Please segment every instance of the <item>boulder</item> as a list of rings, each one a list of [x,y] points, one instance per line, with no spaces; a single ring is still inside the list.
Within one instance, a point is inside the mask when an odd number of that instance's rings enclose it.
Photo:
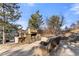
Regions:
[[[47,42],[48,38],[46,37],[41,37],[41,41]]]
[[[32,49],[34,49],[32,55],[35,56],[48,56],[49,54],[49,53],[45,46],[37,46]]]
[[[73,33],[75,34],[70,35],[68,40],[71,42],[75,42],[75,44],[78,40],[79,42],[79,34],[77,33]]]
[[[15,37],[15,43],[19,43],[19,37]]]

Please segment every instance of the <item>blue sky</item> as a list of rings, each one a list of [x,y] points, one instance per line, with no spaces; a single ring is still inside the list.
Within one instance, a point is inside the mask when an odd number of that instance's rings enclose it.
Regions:
[[[20,9],[22,13],[22,17],[15,23],[22,25],[24,30],[25,29],[26,29],[28,25],[28,21],[30,18],[31,14],[35,13],[38,9],[40,12],[40,14],[42,14],[44,22],[45,20],[46,22],[46,18],[51,17],[53,15],[63,15],[65,17],[64,21],[65,19],[65,23],[63,27],[68,26],[73,23],[75,23],[78,19],[79,21],[79,4],[75,3],[77,4],[72,3],[74,4],[70,3],[24,3],[20,4]]]

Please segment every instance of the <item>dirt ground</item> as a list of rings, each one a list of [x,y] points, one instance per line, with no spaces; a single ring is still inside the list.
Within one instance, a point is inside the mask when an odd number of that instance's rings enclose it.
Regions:
[[[18,44],[10,43],[2,45],[0,45],[0,56],[32,56],[32,49],[33,51],[32,47],[37,46],[38,46],[40,41],[37,41],[31,44]],[[79,56],[79,47],[77,46],[73,46],[75,45],[67,46],[66,44],[67,47],[63,47],[61,46],[55,53],[55,55],[52,54],[52,56]],[[79,45],[79,43],[75,44],[78,45]],[[64,46],[65,46],[65,45],[64,45]]]
[[[39,42],[38,40],[37,42],[35,42],[31,44],[17,44],[11,43],[10,45],[10,43],[2,45],[0,45],[0,56],[29,56],[33,53],[30,52],[32,52],[32,48],[33,46],[37,46]]]

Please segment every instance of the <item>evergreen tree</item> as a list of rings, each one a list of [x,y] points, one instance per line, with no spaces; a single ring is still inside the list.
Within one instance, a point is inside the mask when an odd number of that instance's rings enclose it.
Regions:
[[[38,29],[40,29],[41,25],[43,24],[42,15],[39,14],[39,11],[38,11],[34,14],[32,14],[30,19],[29,20],[28,26],[31,28]]]
[[[60,33],[61,31],[61,26],[63,26],[64,22],[64,17],[62,16],[63,17],[57,16],[51,16],[48,20],[48,28],[52,29],[54,32],[54,34]]]
[[[2,19],[2,20],[5,24],[2,25],[3,29],[3,45],[5,42],[5,32],[6,22],[13,22],[19,19],[21,16],[19,9],[20,7],[18,4],[14,3],[0,3],[0,19]]]

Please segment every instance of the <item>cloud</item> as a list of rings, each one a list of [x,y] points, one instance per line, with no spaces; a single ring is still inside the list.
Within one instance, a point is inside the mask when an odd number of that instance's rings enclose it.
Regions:
[[[70,7],[70,11],[72,11],[76,14],[79,14],[79,4],[72,4],[71,9]]]
[[[16,21],[16,24],[20,24],[23,28],[24,29],[28,28],[27,27],[27,21],[25,20],[20,19]]]
[[[27,3],[27,5],[32,7],[36,4],[33,3]]]

